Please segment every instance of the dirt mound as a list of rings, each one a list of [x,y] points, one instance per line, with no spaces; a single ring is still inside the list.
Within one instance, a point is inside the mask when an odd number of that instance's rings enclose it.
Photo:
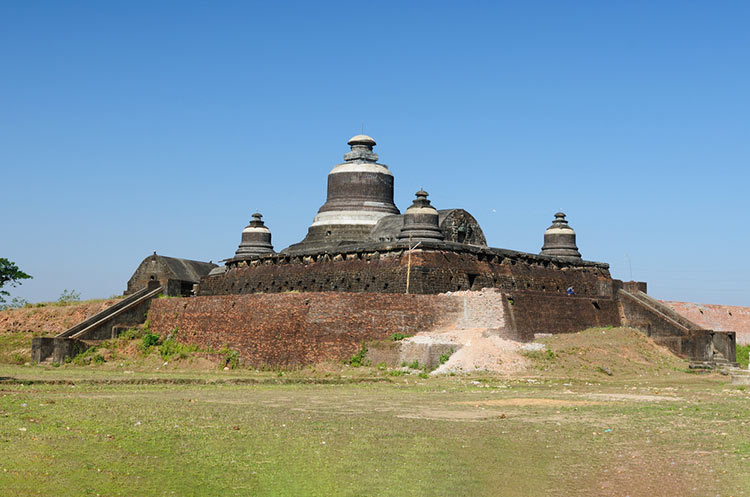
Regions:
[[[420,343],[431,343],[442,344],[449,343],[456,344],[456,350],[446,361],[431,373],[436,375],[454,373],[466,373],[482,371],[510,374],[523,371],[529,366],[529,361],[520,354],[522,344],[500,337],[497,330],[483,328],[469,328],[456,330],[447,330],[421,333],[407,340]]]
[[[499,331],[485,328],[471,328],[459,330],[449,330],[421,333],[410,339],[424,343],[456,343],[456,350],[445,363],[434,370],[432,374],[467,373],[485,371],[507,375],[522,374],[539,374],[543,376],[566,377],[619,376],[668,374],[687,368],[687,363],[637,330],[626,328],[593,328],[577,333],[553,335],[531,343],[521,343],[502,337]]]
[[[105,300],[93,300],[63,305],[53,303],[38,307],[29,307],[0,311],[0,333],[27,333],[35,335],[52,336],[60,333],[89,317],[116,303],[119,299],[107,299]]]
[[[604,375],[644,375],[665,374],[686,368],[688,364],[664,347],[658,345],[640,331],[629,328],[593,328],[577,333],[555,335],[538,340],[548,347],[544,350],[525,352],[526,357],[532,361],[535,368],[544,375],[573,377],[580,376],[589,376],[593,373]]]

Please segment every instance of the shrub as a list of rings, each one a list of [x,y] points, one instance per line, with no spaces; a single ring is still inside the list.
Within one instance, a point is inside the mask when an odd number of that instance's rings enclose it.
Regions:
[[[451,355],[452,355],[454,351],[453,348],[451,348],[449,353],[445,353],[440,355],[439,361],[441,365],[446,363],[449,359]]]
[[[64,289],[62,293],[58,299],[57,303],[63,305],[67,305],[76,302],[80,302],[80,296],[81,296],[80,292],[76,292],[75,290],[70,290]]]
[[[11,362],[14,364],[23,364],[29,360],[23,355],[17,352],[14,352],[11,356]]]
[[[407,366],[411,369],[420,369],[420,366],[418,360],[415,360],[410,364]]]
[[[142,338],[144,334],[144,330],[137,328],[131,328],[126,330],[120,334],[118,338],[126,340],[131,340],[139,338]]]
[[[391,335],[389,339],[392,341],[400,341],[406,338],[408,338],[413,335],[409,335],[402,333],[398,332]]]
[[[91,347],[81,352],[76,355],[71,359],[66,359],[66,362],[71,362],[76,365],[83,366],[92,364],[102,364],[106,362],[104,356],[98,352],[98,347]]]
[[[186,358],[190,353],[198,351],[198,347],[194,345],[188,345],[180,343],[174,338],[170,336],[161,343],[159,350],[160,355],[164,361]]]
[[[141,348],[144,352],[149,350],[153,346],[158,345],[160,341],[160,336],[150,332],[146,332],[142,337]]]
[[[361,348],[348,362],[348,364],[354,367],[359,367],[368,365],[368,361],[366,359],[367,347],[363,344]]]
[[[228,367],[231,369],[236,369],[239,365],[239,351],[230,349],[225,345],[219,352],[223,355],[225,360],[224,367]]]
[[[531,359],[538,360],[554,360],[556,356],[554,352],[548,348],[542,351],[538,350],[527,350],[522,352],[523,355]]]

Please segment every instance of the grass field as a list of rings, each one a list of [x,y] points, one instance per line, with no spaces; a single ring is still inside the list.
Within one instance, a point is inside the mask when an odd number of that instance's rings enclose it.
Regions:
[[[750,393],[718,373],[690,374],[685,363],[637,331],[628,329],[592,329],[579,333],[546,338],[547,351],[529,353],[530,368],[510,378],[479,374],[436,377],[378,367],[352,368],[336,362],[290,371],[223,370],[222,357],[203,353],[167,354],[163,345],[143,349],[140,338],[114,340],[89,355],[101,355],[102,361],[75,361],[58,367],[0,364],[0,496],[52,495],[67,496],[499,496],[750,496]],[[27,352],[29,333],[0,333],[0,362],[18,362]]]
[[[718,374],[699,375],[673,371],[668,375],[598,376],[587,379],[524,378],[506,379],[486,376],[423,378],[415,376],[392,377],[374,368],[320,375],[298,373],[224,372],[125,372],[86,367],[55,368],[0,366],[0,486],[3,495],[112,495],[135,496],[188,495],[453,496],[611,495],[616,496],[734,496],[750,494],[750,403],[748,393]]]

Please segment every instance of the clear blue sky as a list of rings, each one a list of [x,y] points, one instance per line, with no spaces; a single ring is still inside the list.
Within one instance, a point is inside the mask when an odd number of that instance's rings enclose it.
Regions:
[[[748,166],[750,162],[750,2],[639,1],[419,2],[301,2],[17,1],[0,2],[0,180],[3,184],[0,253],[35,277],[12,292],[31,301],[55,300],[64,289],[76,289],[85,299],[121,293],[139,262],[154,250],[164,255],[214,261],[232,256],[252,212],[260,209],[272,231],[277,251],[301,239],[325,196],[326,175],[347,150],[346,140],[363,128],[378,141],[377,151],[396,176],[396,203],[403,211],[422,185],[438,208],[465,207],[480,221],[490,245],[538,253],[544,231],[558,209],[563,209],[577,232],[579,247],[585,259],[609,262],[615,278],[648,280],[651,295],[673,300],[750,305]]]

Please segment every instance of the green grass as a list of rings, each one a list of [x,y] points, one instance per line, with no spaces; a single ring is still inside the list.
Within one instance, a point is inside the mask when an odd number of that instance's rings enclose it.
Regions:
[[[454,352],[453,347],[452,349],[451,347],[450,352],[446,353],[440,355],[439,360],[439,362],[441,365],[446,363]]]
[[[148,332],[136,331],[80,354],[88,365],[26,366],[0,364],[0,495],[116,495],[403,496],[581,496],[600,495],[663,496],[743,495],[750,486],[750,389],[729,384],[729,379],[716,373],[686,374],[678,367],[685,362],[665,358],[649,347],[622,346],[644,340],[641,334],[595,330],[549,340],[550,348],[529,357],[539,368],[515,379],[483,374],[431,377],[414,362],[412,372],[378,366],[330,364],[286,371],[222,370],[238,355],[226,347],[216,352],[218,363],[208,371],[189,371],[192,354],[171,337],[149,344],[145,355],[138,346]],[[27,345],[28,334],[4,334],[0,343],[0,359]],[[613,369],[613,377],[597,372],[601,366]],[[627,350],[629,355],[618,358],[607,352]],[[129,347],[136,357],[122,355]]]
[[[380,383],[359,383],[343,374],[339,384],[306,384],[302,373],[284,373],[298,379],[287,384],[232,385],[156,384],[105,384],[124,375],[90,368],[1,366],[0,376],[33,379],[85,376],[102,384],[0,383],[0,442],[4,453],[0,465],[0,487],[5,495],[122,495],[403,496],[465,496],[630,495],[635,496],[736,495],[750,487],[747,465],[750,458],[749,394],[729,385],[724,377],[717,375],[615,379],[605,376],[590,381],[505,379],[491,376],[425,378],[383,375]],[[243,371],[193,375],[197,378],[272,379],[276,374]],[[165,374],[158,377],[168,381],[183,375]],[[382,374],[374,367],[368,374]]]
[[[13,364],[22,364],[30,361],[31,335],[25,332],[16,332],[14,333],[4,333],[0,334],[0,363]]]
[[[69,362],[78,366],[84,366],[93,364],[96,365],[103,364],[105,361],[104,357],[99,351],[99,347],[91,347],[71,358]]]
[[[747,369],[749,364],[748,357],[750,350],[750,345],[736,345],[736,353],[737,361],[742,369]]]

